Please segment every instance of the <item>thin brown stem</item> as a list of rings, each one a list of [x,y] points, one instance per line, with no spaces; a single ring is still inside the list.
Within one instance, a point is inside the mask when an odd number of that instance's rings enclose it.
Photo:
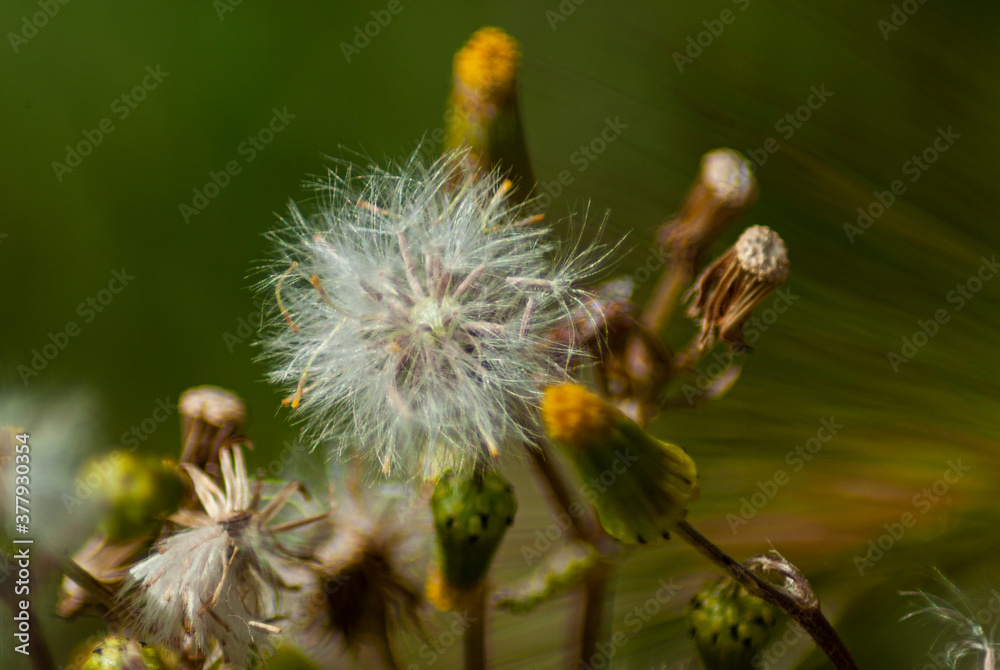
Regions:
[[[585,578],[579,652],[579,663],[575,663],[572,667],[579,668],[591,667],[591,659],[600,652],[598,645],[606,636],[605,623],[605,616],[608,612],[611,596],[611,581],[614,564],[599,560],[588,572]]]
[[[464,636],[464,667],[468,670],[484,670],[487,666],[486,637],[486,580],[482,580],[474,589],[470,604],[471,608],[470,625]]]
[[[640,318],[642,325],[652,332],[659,334],[668,324],[670,317],[680,298],[682,291],[691,283],[693,276],[693,268],[689,263],[677,261],[671,261],[670,265],[662,273],[653,294],[646,305]]]
[[[761,578],[731,557],[692,527],[687,521],[681,521],[676,528],[677,535],[704,556],[724,570],[738,582],[750,593],[780,608],[796,621],[813,639],[838,670],[859,670],[857,665],[846,646],[822,612],[817,603],[816,608],[805,608],[793,597],[778,587]]]

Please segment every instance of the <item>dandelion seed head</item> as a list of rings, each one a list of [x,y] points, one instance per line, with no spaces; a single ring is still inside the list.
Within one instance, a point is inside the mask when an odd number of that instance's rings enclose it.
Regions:
[[[355,447],[388,469],[430,475],[445,467],[462,468],[530,442],[539,432],[536,407],[541,387],[566,378],[565,362],[576,352],[546,336],[583,301],[576,285],[594,264],[586,254],[560,248],[544,225],[521,225],[529,211],[507,199],[507,188],[496,174],[456,183],[454,168],[463,158],[455,153],[425,168],[414,158],[406,164],[362,177],[334,177],[322,187],[323,207],[311,218],[293,205],[286,230],[275,235],[282,253],[265,288],[275,290],[287,313],[265,341],[268,356],[275,365],[270,379],[295,392],[305,423],[317,440],[333,439],[340,449]]]

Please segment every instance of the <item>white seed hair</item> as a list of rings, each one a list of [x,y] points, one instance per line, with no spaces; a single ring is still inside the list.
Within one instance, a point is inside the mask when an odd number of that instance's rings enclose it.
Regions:
[[[290,482],[261,510],[259,494],[251,498],[248,475],[240,446],[220,450],[223,489],[205,473],[189,464],[182,464],[190,476],[205,513],[185,509],[171,517],[172,521],[189,527],[157,543],[151,555],[131,568],[118,595],[127,623],[138,636],[168,648],[208,658],[220,653],[234,668],[246,668],[252,654],[260,654],[270,647],[271,635],[281,630],[265,621],[275,613],[280,584],[275,568],[280,548],[272,535],[319,519],[322,515],[269,527],[268,523],[299,486]]]
[[[409,476],[432,475],[445,466],[459,469],[533,441],[539,432],[535,409],[542,386],[566,379],[565,363],[578,353],[548,335],[582,303],[576,283],[599,263],[594,254],[559,246],[546,226],[524,225],[528,211],[508,198],[509,188],[496,173],[473,181],[457,179],[461,154],[448,155],[426,168],[415,154],[407,163],[362,177],[334,175],[320,187],[323,201],[317,216],[307,217],[293,203],[285,230],[273,234],[282,252],[263,287],[270,292],[279,287],[278,301],[289,310],[265,340],[266,356],[275,364],[269,378],[296,393],[307,428],[317,441],[332,440],[337,451],[352,448],[380,463],[385,471],[400,469]]]

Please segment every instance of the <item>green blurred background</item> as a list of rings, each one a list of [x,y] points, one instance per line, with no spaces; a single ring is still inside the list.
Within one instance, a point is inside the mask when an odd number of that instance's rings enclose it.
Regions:
[[[736,388],[719,403],[664,414],[656,432],[689,448],[699,463],[703,496],[692,512],[693,524],[741,559],[774,546],[806,571],[863,668],[921,668],[941,628],[899,618],[915,605],[897,591],[936,587],[929,569],[939,567],[972,596],[992,596],[998,543],[997,466],[1000,281],[985,281],[960,304],[955,295],[1000,248],[996,179],[1000,5],[993,3],[729,0],[710,2],[410,2],[348,60],[343,49],[389,3],[100,3],[68,2],[34,31],[24,23],[43,9],[35,1],[7,0],[0,8],[0,147],[0,264],[4,280],[0,420],[27,426],[41,450],[46,430],[65,435],[56,459],[69,473],[86,455],[119,444],[124,434],[190,385],[213,382],[245,396],[261,464],[296,434],[255,357],[251,330],[261,311],[250,288],[270,248],[263,236],[309,176],[322,174],[333,157],[402,157],[441,125],[453,54],[478,26],[503,26],[523,45],[521,110],[538,179],[547,184],[568,169],[573,182],[556,197],[549,217],[587,210],[608,243],[625,237],[620,274],[631,273],[649,258],[652,231],[678,207],[705,151],[727,145],[757,161],[760,201],[718,247],[732,243],[743,225],[768,224],[782,234],[791,252],[793,305],[763,332]],[[636,554],[620,575],[612,626],[629,634],[613,660],[626,668],[683,668],[693,652],[677,614],[694,588],[713,571],[688,548],[677,545]],[[560,667],[568,647],[570,598],[560,598],[526,619],[497,614],[492,639],[496,667]],[[551,520],[524,466],[510,469],[521,495],[521,513],[497,561],[498,582],[526,572],[522,551]],[[672,576],[685,590],[634,633],[625,618]],[[855,561],[907,511],[918,521],[861,575]],[[231,160],[241,171],[187,222],[180,208]],[[61,656],[96,626],[46,617],[40,623]],[[832,418],[843,426],[799,472],[785,457]],[[862,235],[844,231],[896,179],[906,190]],[[729,520],[782,469],[789,481],[735,532]],[[26,373],[35,355],[72,320],[80,331],[37,376]],[[939,309],[949,317],[906,364],[889,361]],[[114,127],[69,173],[53,166],[105,120]],[[144,449],[175,453],[179,428],[174,414],[149,434]],[[78,306],[101,292],[121,269],[135,278],[98,313]],[[905,166],[949,127],[959,137],[924,170]],[[622,123],[622,133],[591,161],[573,153],[599,136],[609,119]],[[802,642],[768,667],[823,667],[825,661]],[[241,144],[270,123],[276,109],[294,117],[258,151]],[[796,127],[781,121],[808,101],[814,86],[833,94]],[[958,458],[969,471],[940,495],[921,497]],[[681,345],[693,329],[676,318],[669,339]],[[451,648],[437,667],[456,666],[459,649]],[[120,98],[145,82],[133,109]],[[35,525],[67,525],[36,512]],[[1,658],[12,659],[10,636],[3,636]]]

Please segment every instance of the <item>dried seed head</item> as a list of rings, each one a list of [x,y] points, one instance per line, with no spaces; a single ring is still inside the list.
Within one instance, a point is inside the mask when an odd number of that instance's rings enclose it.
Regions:
[[[763,226],[753,226],[745,231],[740,237],[734,247],[737,261],[742,269],[761,281],[778,285],[782,284],[787,278],[789,270],[789,264],[786,248],[782,239],[770,228]]]
[[[118,589],[130,566],[145,556],[153,542],[153,537],[142,537],[117,542],[109,540],[103,533],[93,536],[73,555],[72,560],[97,581],[108,588],[110,593]],[[64,575],[56,610],[58,615],[65,618],[73,618],[88,607],[101,605],[91,593],[68,576]]]
[[[242,432],[247,420],[246,406],[242,399],[233,392],[215,386],[205,385],[188,389],[182,394],[178,403],[178,409],[181,420],[182,446],[181,462],[191,464],[203,470],[209,469],[217,475],[219,451],[222,446],[242,439]]]
[[[170,520],[187,528],[159,542],[149,557],[132,567],[118,596],[128,625],[142,637],[192,657],[206,657],[217,647],[234,667],[245,668],[251,656],[269,647],[269,635],[281,630],[265,621],[271,615],[267,603],[277,598],[281,585],[276,570],[282,552],[274,537],[278,533],[316,521],[326,515],[271,526],[267,525],[299,486],[292,481],[262,507],[258,489],[252,498],[245,463],[240,447],[223,447],[219,455],[224,484],[222,489],[203,471],[185,463],[204,512],[181,510]]]
[[[698,343],[698,351],[707,351],[719,340],[726,342],[730,347],[741,350],[748,347],[743,338],[743,327],[758,305],[787,280],[790,265],[784,243],[775,232],[764,226],[755,226],[744,231],[737,243],[706,268],[688,294],[693,299],[688,311],[689,317],[700,320],[701,328]]]
[[[516,450],[539,435],[537,405],[543,385],[566,379],[566,362],[573,359],[575,338],[557,342],[548,335],[574,312],[583,295],[575,286],[590,267],[579,254],[562,252],[545,227],[518,225],[522,208],[511,204],[496,172],[449,189],[457,154],[449,154],[427,169],[414,161],[390,172],[378,172],[363,179],[335,180],[326,188],[327,202],[317,217],[309,219],[293,208],[289,229],[278,237],[284,254],[267,286],[277,292],[283,314],[265,344],[276,366],[270,378],[295,392],[289,403],[300,412],[316,439],[335,438],[338,449],[353,448],[379,462],[386,471],[402,468],[409,476],[435,475],[448,466],[460,470]]]
[[[757,185],[750,162],[739,153],[731,149],[723,148],[706,153],[702,158],[700,174],[688,193],[684,204],[677,216],[662,227],[658,236],[660,244],[677,262],[695,264],[719,235],[752,205],[757,195]]]

